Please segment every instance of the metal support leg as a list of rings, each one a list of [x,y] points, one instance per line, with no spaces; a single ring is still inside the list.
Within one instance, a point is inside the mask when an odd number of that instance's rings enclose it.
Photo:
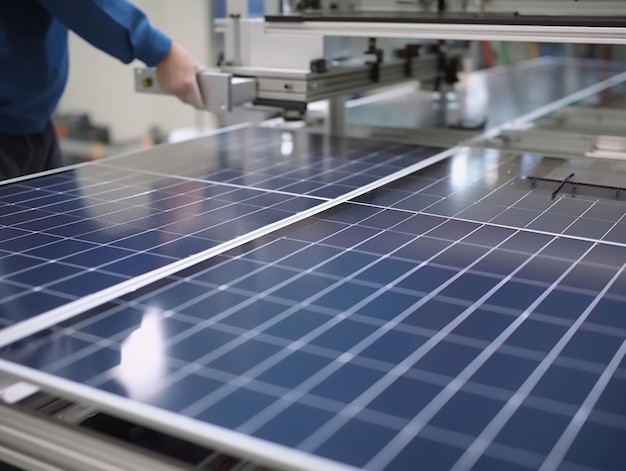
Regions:
[[[481,49],[479,41],[472,41],[470,44],[468,65],[470,66],[464,71],[468,73],[476,71],[480,69],[481,65],[480,63],[481,59]]]
[[[208,66],[212,68],[217,66],[218,62],[218,52],[217,54],[218,45],[217,36],[215,30],[215,7],[213,1],[209,1],[207,7],[207,26],[208,53],[207,62]]]
[[[248,0],[227,0],[227,14],[229,23],[225,38],[225,63],[228,65],[241,65],[242,61],[241,26],[241,21],[249,17],[249,7]]]
[[[327,132],[332,135],[341,136],[345,134],[345,128],[346,120],[345,116],[346,100],[346,96],[340,96],[329,100],[327,120],[326,120]]]

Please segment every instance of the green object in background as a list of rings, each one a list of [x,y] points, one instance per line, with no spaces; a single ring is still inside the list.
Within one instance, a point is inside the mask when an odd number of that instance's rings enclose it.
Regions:
[[[502,65],[507,66],[511,66],[512,62],[509,48],[509,44],[506,42],[501,42],[500,44],[501,60]]]

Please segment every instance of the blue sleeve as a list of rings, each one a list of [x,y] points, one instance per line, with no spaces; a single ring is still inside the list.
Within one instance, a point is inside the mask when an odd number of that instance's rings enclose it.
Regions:
[[[52,16],[95,47],[127,64],[137,59],[143,62],[149,67],[157,66],[170,50],[172,40],[162,32],[152,26],[143,11],[126,0],[39,0],[42,6],[48,10]]]

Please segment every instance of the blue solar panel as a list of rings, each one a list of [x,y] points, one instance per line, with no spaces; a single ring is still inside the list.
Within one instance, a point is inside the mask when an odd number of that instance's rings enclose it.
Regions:
[[[428,147],[359,139],[341,138],[324,135],[299,132],[287,132],[266,128],[250,127],[207,138],[196,144],[193,154],[183,159],[173,159],[171,153],[165,152],[157,155],[139,154],[125,158],[102,161],[102,165],[108,167],[143,170],[149,169],[157,174],[192,177],[209,181],[325,198],[334,198],[371,183],[445,150],[437,147]]]
[[[12,346],[2,358],[212,424],[348,465],[375,470],[411,469],[418,460],[426,469],[467,469],[476,462],[478,469],[537,469],[545,459],[557,457],[561,466],[611,469],[605,464],[617,462],[626,419],[622,403],[626,373],[624,363],[626,331],[619,313],[626,312],[624,260],[624,248],[603,242],[582,241],[442,217],[349,203],[251,244],[206,261],[159,282]],[[598,281],[581,288],[579,273],[602,271]],[[593,433],[603,433],[602,456],[595,450],[597,439],[584,439]],[[601,266],[599,259],[613,255],[614,263]],[[548,273],[545,279],[532,273]]]
[[[193,144],[201,148],[171,147],[160,153],[141,153],[131,157],[112,159],[48,176],[27,180],[0,188],[0,289],[3,295],[0,302],[0,324],[7,326],[208,249],[316,206],[327,199],[337,197],[432,155],[441,149],[379,143],[356,139],[345,140],[312,134],[284,133],[269,129],[249,128],[206,138]]]
[[[516,156],[503,163],[500,159],[491,165],[481,149],[474,157],[457,158],[438,164],[396,183],[361,196],[357,200],[365,204],[388,207],[431,215],[452,217],[458,220],[485,223],[493,225],[527,229],[531,231],[565,235],[577,238],[606,241],[622,245],[626,242],[626,204],[610,190],[572,193],[564,190],[554,201],[550,196],[559,183],[541,183],[534,187],[527,181],[519,178],[523,175],[540,175],[555,166],[554,160],[528,156]],[[605,168],[600,165],[601,173]]]
[[[136,171],[97,168],[90,166],[0,187],[0,325],[7,326],[169,264],[318,205],[323,200],[215,184],[202,184],[174,177],[157,177]]]
[[[626,322],[626,249],[617,238],[626,210],[618,199],[582,193],[552,199],[549,185],[532,188],[520,173],[543,168],[545,161],[530,156],[497,158],[479,151],[474,155],[462,154],[332,209],[197,264],[4,348],[0,358],[190,418],[346,465],[374,470],[413,469],[418,461],[427,469],[538,469],[545,460],[563,469],[609,469],[619,461],[626,419],[622,401],[626,379]],[[146,266],[158,267],[311,207],[426,157],[436,150],[306,135],[247,130],[202,141],[206,149],[181,159],[142,155],[109,161],[0,189],[0,264],[10,267],[0,281],[6,324],[36,314],[29,306],[50,308],[144,272]],[[292,153],[279,151],[286,141],[292,143]],[[597,238],[589,237],[589,223],[597,228]]]

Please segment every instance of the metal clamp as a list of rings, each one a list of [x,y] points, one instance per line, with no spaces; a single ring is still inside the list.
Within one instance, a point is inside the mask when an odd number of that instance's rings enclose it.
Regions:
[[[256,79],[235,77],[230,73],[212,70],[207,70],[197,73],[197,79],[206,110],[215,113],[231,112],[234,107],[253,102],[256,98]],[[156,74],[156,70],[152,68],[135,68],[135,92],[168,95],[159,85]]]

